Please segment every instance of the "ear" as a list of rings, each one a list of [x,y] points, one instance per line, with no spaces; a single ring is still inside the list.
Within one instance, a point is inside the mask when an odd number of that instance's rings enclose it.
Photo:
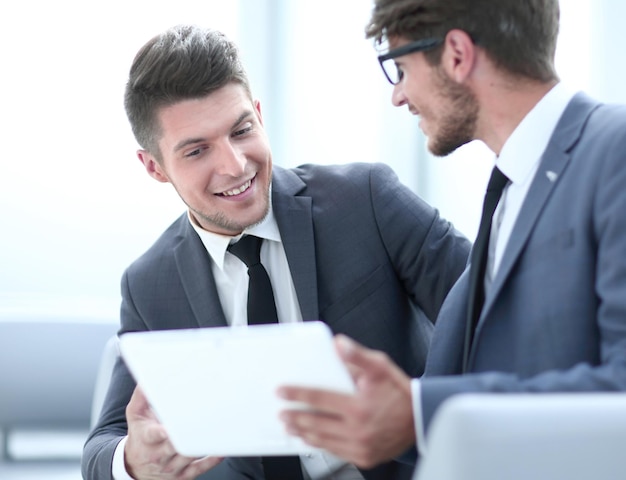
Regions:
[[[459,83],[464,83],[473,70],[477,59],[477,53],[476,46],[469,35],[464,30],[454,29],[447,32],[444,42],[444,48],[442,56],[441,65],[448,76]]]
[[[160,182],[165,183],[169,182],[169,179],[165,173],[161,166],[157,161],[152,154],[145,150],[137,150],[137,156],[144,166],[149,175],[156,180]]]
[[[261,124],[262,126],[263,124],[263,120],[261,110],[260,100],[254,100],[254,106],[259,120]]]

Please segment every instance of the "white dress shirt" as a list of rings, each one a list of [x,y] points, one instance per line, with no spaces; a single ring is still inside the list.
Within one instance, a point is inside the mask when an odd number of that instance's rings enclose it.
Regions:
[[[198,234],[212,260],[211,264],[217,290],[227,323],[232,326],[240,326],[247,325],[247,304],[248,282],[247,268],[243,262],[227,250],[228,245],[237,241],[246,233],[264,238],[260,254],[262,263],[269,275],[274,293],[279,323],[302,322],[302,317],[294,285],[276,221],[270,205],[270,211],[264,220],[235,237],[221,235],[207,231],[198,226],[189,213],[189,222]],[[306,477],[312,480],[364,480],[356,467],[327,452],[317,452],[299,456]],[[115,480],[132,480],[124,468],[124,451],[125,437],[117,446],[114,456],[112,473]]]
[[[562,114],[575,93],[559,83],[544,96],[523,119],[504,144],[499,156],[495,160],[495,165],[510,179],[494,212],[490,237],[485,278],[485,295],[486,295],[497,272],[513,228],[532,181],[537,173],[541,158]],[[419,379],[413,379],[412,384],[413,408],[418,449],[422,455],[425,451],[425,437],[423,425]]]

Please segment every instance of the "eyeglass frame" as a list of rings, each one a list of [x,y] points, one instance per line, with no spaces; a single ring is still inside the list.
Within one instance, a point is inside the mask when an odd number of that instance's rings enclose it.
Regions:
[[[384,62],[402,56],[412,53],[415,53],[421,51],[426,51],[437,47],[443,43],[443,39],[433,38],[427,38],[425,39],[417,40],[388,51],[387,53],[378,56],[378,60],[385,76],[392,85],[396,85],[402,81],[403,75],[399,78],[397,82],[392,81],[390,76],[384,66]]]

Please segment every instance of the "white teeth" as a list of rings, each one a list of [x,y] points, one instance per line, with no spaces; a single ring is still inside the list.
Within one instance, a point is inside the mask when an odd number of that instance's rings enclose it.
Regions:
[[[227,196],[233,196],[238,195],[242,193],[248,189],[251,185],[251,180],[250,180],[246,182],[246,183],[239,187],[232,190],[227,191],[222,193],[222,195]]]

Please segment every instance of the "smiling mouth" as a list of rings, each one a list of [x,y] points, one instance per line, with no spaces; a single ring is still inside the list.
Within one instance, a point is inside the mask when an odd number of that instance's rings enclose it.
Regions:
[[[236,188],[222,192],[217,194],[218,196],[229,197],[239,195],[246,191],[250,188],[252,182],[252,178],[242,185]]]

